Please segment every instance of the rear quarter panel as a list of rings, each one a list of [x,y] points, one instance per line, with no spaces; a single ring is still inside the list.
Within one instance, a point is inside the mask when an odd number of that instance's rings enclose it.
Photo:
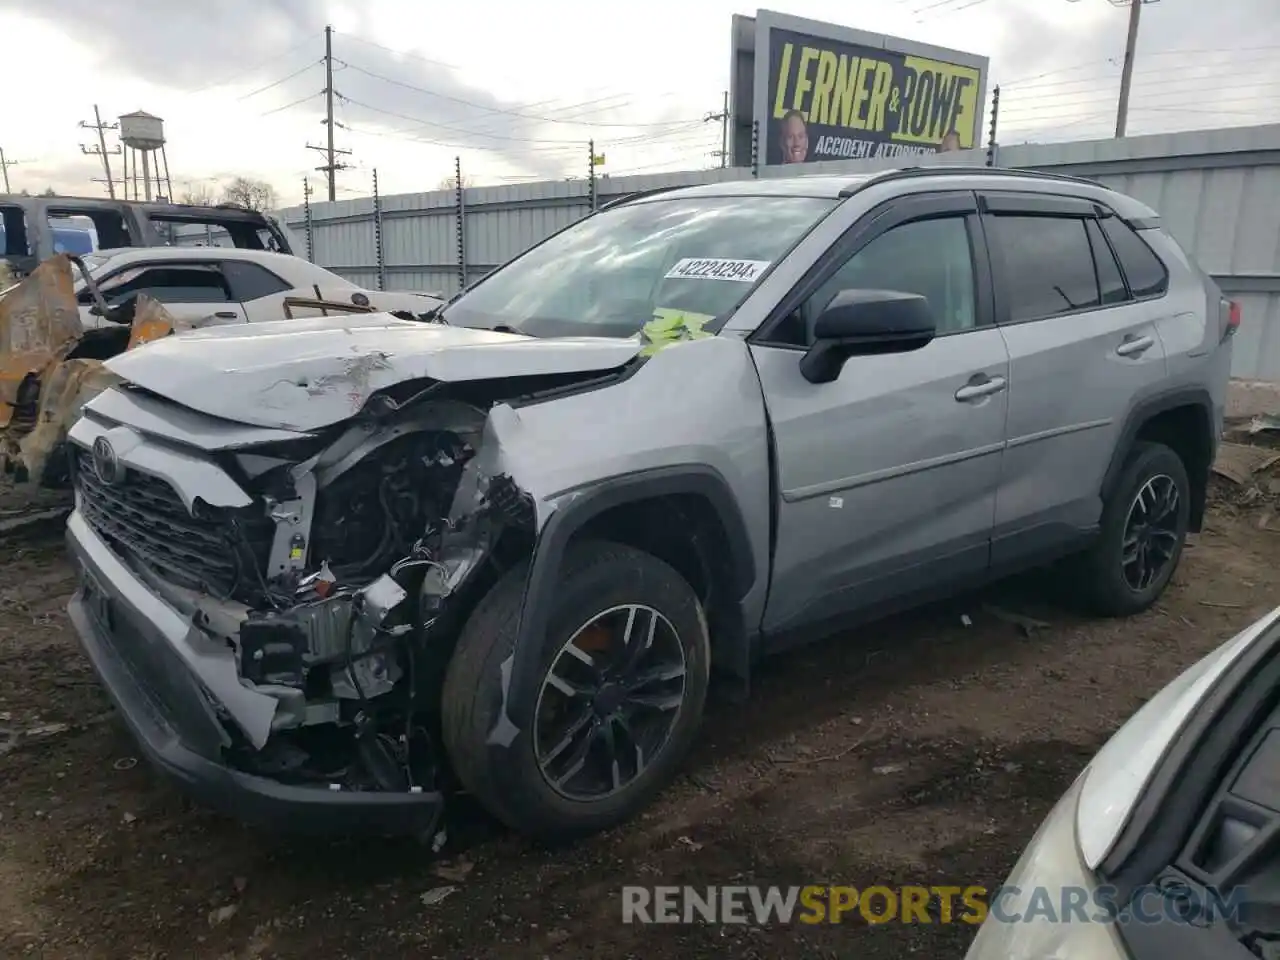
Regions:
[[[1156,325],[1166,353],[1168,372],[1168,388],[1173,391],[1195,386],[1207,390],[1213,399],[1216,430],[1220,432],[1231,368],[1234,337],[1220,343],[1219,305],[1222,292],[1218,286],[1164,229],[1156,228],[1141,231],[1141,235],[1166,265],[1170,272],[1169,290]]]

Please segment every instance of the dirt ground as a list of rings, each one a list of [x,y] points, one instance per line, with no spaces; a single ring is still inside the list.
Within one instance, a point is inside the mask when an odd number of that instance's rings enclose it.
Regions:
[[[141,763],[73,639],[63,608],[74,584],[55,531],[30,535],[0,548],[0,957],[166,959],[171,958],[434,957],[697,958],[962,956],[974,931],[965,925],[862,925],[774,928],[622,925],[619,888],[631,884],[999,884],[1049,808],[1107,736],[1149,696],[1187,665],[1280,602],[1280,521],[1275,520],[1276,485],[1217,482],[1207,528],[1188,549],[1171,590],[1155,609],[1130,621],[1093,622],[1072,615],[1037,588],[1014,584],[864,629],[766,665],[748,704],[713,706],[690,770],[640,821],[567,850],[544,851],[503,833],[473,810],[461,809],[452,825],[454,852],[444,860],[413,844],[291,840],[254,832],[191,806]],[[1043,623],[1012,623],[1009,610]]]

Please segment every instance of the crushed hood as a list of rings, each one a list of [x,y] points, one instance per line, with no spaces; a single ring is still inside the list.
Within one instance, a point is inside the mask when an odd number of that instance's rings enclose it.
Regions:
[[[424,379],[447,382],[554,374],[589,373],[619,367],[641,350],[640,339],[570,338],[547,339],[397,319],[384,313],[208,327],[161,339],[107,361],[110,370],[128,382],[203,413],[248,424],[304,431],[325,427],[352,417],[373,393],[403,382]]]

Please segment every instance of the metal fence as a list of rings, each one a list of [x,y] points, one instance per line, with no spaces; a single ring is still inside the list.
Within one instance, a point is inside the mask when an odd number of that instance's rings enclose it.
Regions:
[[[1091,178],[1135,197],[1161,212],[1168,229],[1230,295],[1242,302],[1244,322],[1235,351],[1234,376],[1280,382],[1280,125],[1129,138],[1000,148],[995,162],[1000,166],[1037,169]],[[352,200],[311,204],[309,221],[302,206],[282,212],[304,251],[308,234],[312,260],[361,285],[450,295],[557,230],[591,213],[590,182],[577,180],[381,196]],[[752,178],[750,167],[623,177],[601,177],[594,182],[598,205],[640,190]],[[759,169],[762,177],[808,173],[858,173],[901,166],[901,160],[829,162]],[[972,165],[986,162],[985,149],[921,157],[919,163]]]

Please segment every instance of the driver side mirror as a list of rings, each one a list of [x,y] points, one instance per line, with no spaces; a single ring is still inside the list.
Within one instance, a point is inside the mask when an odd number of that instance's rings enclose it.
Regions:
[[[853,356],[909,352],[926,346],[936,335],[936,324],[925,297],[900,291],[851,289],[839,291],[814,321],[812,343],[800,361],[800,373],[811,383],[826,383],[837,379],[846,360]]]

